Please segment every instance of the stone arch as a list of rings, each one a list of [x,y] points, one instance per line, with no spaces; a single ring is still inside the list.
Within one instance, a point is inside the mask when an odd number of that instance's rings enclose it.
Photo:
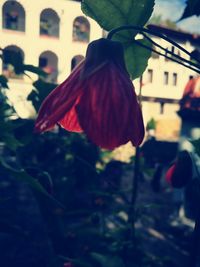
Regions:
[[[85,57],[81,55],[77,55],[73,57],[71,61],[71,70],[73,70],[84,58]]]
[[[3,17],[2,24],[3,29],[25,32],[25,22],[26,16],[24,8],[19,2],[15,1],[6,1],[3,6],[2,9],[2,13]]]
[[[90,24],[88,20],[84,17],[83,16],[79,16],[74,19],[73,26],[73,41],[84,42],[89,42],[90,38]]]
[[[48,50],[41,53],[39,57],[39,67],[43,70],[48,74],[46,78],[45,79],[46,82],[55,83],[57,82],[58,70],[58,59],[57,55],[53,52]]]
[[[23,78],[23,74],[20,73],[18,69],[24,61],[24,54],[23,50],[19,47],[15,45],[9,45],[3,49],[3,57],[2,72],[7,78],[16,79],[21,79]]]
[[[40,15],[40,35],[43,35],[53,37],[59,37],[60,25],[60,19],[57,13],[53,9],[49,8],[42,10],[42,11]]]

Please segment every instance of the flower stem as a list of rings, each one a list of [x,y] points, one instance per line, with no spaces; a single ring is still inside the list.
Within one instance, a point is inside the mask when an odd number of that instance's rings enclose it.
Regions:
[[[134,168],[132,184],[132,191],[130,207],[128,215],[128,219],[130,224],[131,230],[131,240],[134,241],[135,239],[135,230],[136,212],[136,202],[138,193],[138,189],[140,172],[140,148],[138,147],[136,147],[135,160],[134,164]],[[139,96],[139,103],[141,107],[142,86],[142,81],[143,77],[141,75],[140,79]]]
[[[121,31],[128,30],[134,30],[143,35],[149,42],[155,46],[159,47],[161,50],[165,51],[165,54],[161,53],[154,49],[150,46],[143,44],[138,40],[134,39],[133,41],[138,45],[151,51],[155,53],[179,64],[200,74],[200,61],[197,59],[189,52],[184,48],[166,36],[162,34],[155,31],[150,30],[150,29],[137,26],[129,25],[126,25],[119,27],[112,30],[108,33],[107,39],[111,40],[115,34]],[[190,59],[192,59],[196,61],[194,63],[190,60],[188,60],[163,47],[151,39],[147,34],[149,34],[153,36],[159,37],[164,40],[176,47],[190,57]],[[166,55],[168,54],[172,55],[170,56]]]
[[[131,240],[134,241],[135,239],[135,231],[136,213],[136,203],[138,192],[138,188],[140,169],[139,158],[140,148],[138,147],[136,147],[136,151],[134,165],[134,173],[133,177],[132,188],[131,203],[128,215],[128,219],[131,229]]]
[[[193,232],[192,241],[191,251],[190,253],[189,266],[196,267],[197,265],[199,252],[200,248],[200,244],[199,240],[200,236],[200,209],[198,209],[198,211],[195,222],[195,227]]]
[[[169,56],[168,56],[165,54],[163,54],[148,46],[143,44],[137,40],[133,40],[133,42],[134,42],[138,45],[151,51],[168,59],[179,64],[183,66],[200,74],[200,65],[199,67],[198,65],[195,67],[198,67],[199,69],[197,69],[193,67],[192,67],[193,65],[197,65],[195,64],[194,63],[184,59],[185,58],[179,57],[181,56],[176,55],[172,52],[167,52],[167,50],[163,48],[167,53],[169,53],[175,57],[179,58],[180,60],[184,61],[182,62],[178,60]],[[190,65],[188,65],[184,64],[183,62],[189,62],[189,63]],[[190,64],[191,65],[192,65],[191,67]]]

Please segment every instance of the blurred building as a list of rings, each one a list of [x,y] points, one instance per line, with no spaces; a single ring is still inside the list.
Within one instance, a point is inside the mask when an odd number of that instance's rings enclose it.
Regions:
[[[95,21],[85,17],[81,10],[80,3],[76,1],[62,0],[49,0],[37,1],[24,0],[13,1],[0,0],[0,48],[18,52],[23,58],[24,64],[31,64],[40,67],[49,74],[47,78],[48,82],[58,83],[64,80],[73,68],[82,60],[85,55],[86,49],[89,42],[102,36],[102,30]],[[31,84],[38,76],[30,74],[31,78],[24,75],[15,75],[12,65],[3,63],[0,61],[2,72],[5,76],[9,78],[9,85],[10,89],[9,94],[10,99],[14,104],[21,117],[26,117],[33,113],[32,107],[23,100],[32,88]]]
[[[26,64],[31,64],[40,67],[48,73],[47,81],[55,83],[60,83],[67,77],[70,72],[84,57],[88,43],[93,40],[102,37],[103,32],[96,22],[83,15],[79,1],[61,0],[45,0],[41,1],[19,0],[0,0],[0,7],[1,12],[0,19],[0,47],[7,50],[16,51],[20,54]],[[143,85],[142,89],[143,101],[142,105],[145,123],[149,122],[153,118],[156,123],[155,135],[158,139],[177,140],[179,134],[180,124],[180,119],[175,112],[179,109],[179,102],[186,84],[196,73],[156,54],[152,54],[147,68],[143,76]],[[10,99],[14,104],[20,116],[25,117],[29,116],[34,113],[32,106],[27,104],[24,100],[32,88],[32,83],[38,76],[30,74],[31,78],[24,75],[15,75],[12,65],[5,64],[0,61],[0,68],[2,68],[2,73],[9,78],[10,91],[8,93]],[[199,57],[200,45],[200,36],[194,35],[187,33],[158,26],[150,25],[150,29],[164,34],[178,43],[190,52]],[[165,47],[169,50],[189,59],[189,57],[184,55],[182,51],[178,51],[177,48],[154,36],[154,40]],[[134,81],[137,93],[139,86],[138,81]]]
[[[198,149],[198,143],[200,140],[200,76],[198,77],[190,80],[187,84],[184,90],[183,96],[180,102],[180,108],[178,112],[179,115],[182,121],[182,125],[181,130],[179,142],[179,149],[182,150],[186,150],[193,153],[195,149],[194,141],[196,142],[197,140],[196,147],[197,153]]]
[[[165,58],[153,53],[151,59],[150,57],[148,66],[143,76],[142,96],[143,102],[142,107],[144,116],[146,123],[153,118],[156,123],[155,136],[157,139],[168,140],[177,140],[179,136],[181,120],[177,113],[180,107],[179,105],[179,101],[182,97],[185,86],[190,79],[197,76],[197,73]],[[199,60],[200,58],[200,35],[196,35],[153,25],[149,25],[149,29],[163,34],[179,44]],[[154,37],[153,40],[169,50],[186,59],[190,60],[190,57],[176,47],[157,37]],[[137,90],[139,87],[139,81],[136,85]]]

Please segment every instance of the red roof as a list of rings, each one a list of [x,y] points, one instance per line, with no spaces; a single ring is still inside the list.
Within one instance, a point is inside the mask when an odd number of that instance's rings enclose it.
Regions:
[[[189,109],[197,111],[200,111],[200,76],[197,77],[192,79],[188,81],[188,82],[185,87],[183,94],[183,96],[180,102],[180,108],[183,109]]]

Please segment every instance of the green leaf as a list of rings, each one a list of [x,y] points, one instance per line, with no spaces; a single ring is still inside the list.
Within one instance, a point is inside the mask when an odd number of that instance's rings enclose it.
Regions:
[[[0,130],[1,128],[0,137],[0,142],[4,143],[10,150],[15,151],[18,147],[22,146],[22,143],[18,140],[17,139],[14,134],[14,130],[18,127],[18,125],[14,123],[16,122],[13,120],[8,120],[2,119],[0,122]],[[1,114],[4,115],[5,117],[5,114]]]
[[[129,42],[128,44],[124,44],[125,48],[125,60],[127,68],[132,80],[133,80],[141,76],[141,75],[145,70],[148,64],[148,60],[151,56],[151,51],[144,48],[135,43],[131,42],[132,43]],[[150,47],[149,42],[143,39],[139,39],[141,40],[136,40],[138,41],[142,44],[146,45]]]
[[[16,139],[12,133],[7,133],[5,132],[3,136],[0,138],[3,143],[5,143],[8,148],[13,151],[16,151],[18,147],[22,146],[22,144]]]
[[[38,111],[43,101],[50,92],[57,86],[56,84],[48,83],[39,79],[33,83],[33,85],[36,89],[37,90],[32,90],[30,94],[28,95],[27,99],[32,102],[33,105],[36,110],[37,111]]]
[[[198,0],[188,0],[183,14],[181,18],[180,19],[180,20],[190,17],[194,15],[199,16],[200,14],[200,1]]]
[[[123,25],[144,26],[150,17],[152,13],[154,5],[154,0],[126,0],[122,1],[118,0],[103,0],[99,1],[87,0],[82,1],[82,9],[84,13],[97,21],[101,27],[108,31]],[[132,79],[134,79],[141,76],[147,66],[148,60],[151,56],[151,52],[133,42],[134,38],[139,31],[133,30],[127,30],[116,34],[112,37],[116,40],[120,41],[124,46],[125,50],[125,59],[127,68],[130,75]],[[147,41],[143,40],[139,41],[145,45]]]
[[[16,119],[18,120],[13,121],[15,120],[11,121],[13,122],[14,131],[14,135],[17,140],[24,146],[28,145],[32,140],[33,139],[34,131],[33,133],[34,124],[34,120],[30,119]]]
[[[108,31],[112,30],[112,29],[123,25],[127,25],[144,26],[150,17],[152,13],[154,5],[154,0],[122,0],[124,1],[118,0],[83,0],[81,6],[83,13],[97,21],[98,24],[104,29]]]
[[[3,168],[4,167],[12,176],[16,177],[19,180],[23,181],[29,184],[32,188],[41,193],[45,195],[49,195],[48,194],[40,184],[37,180],[27,174],[23,169],[21,170],[17,170],[11,167],[1,159],[0,158],[0,162]]]
[[[23,65],[23,69],[24,71],[28,71],[36,74],[40,76],[46,77],[48,74],[40,68],[32,65]]]
[[[0,84],[1,86],[0,87],[7,88],[8,88],[8,84],[7,86],[8,80],[4,75],[0,75]]]
[[[18,170],[13,168],[6,163],[1,157],[0,160],[1,167],[5,169],[9,174],[17,179],[18,180],[27,183],[34,191],[39,193],[46,197],[58,206],[64,209],[64,206],[48,193],[40,183],[33,177],[26,173],[26,171],[22,169]]]

